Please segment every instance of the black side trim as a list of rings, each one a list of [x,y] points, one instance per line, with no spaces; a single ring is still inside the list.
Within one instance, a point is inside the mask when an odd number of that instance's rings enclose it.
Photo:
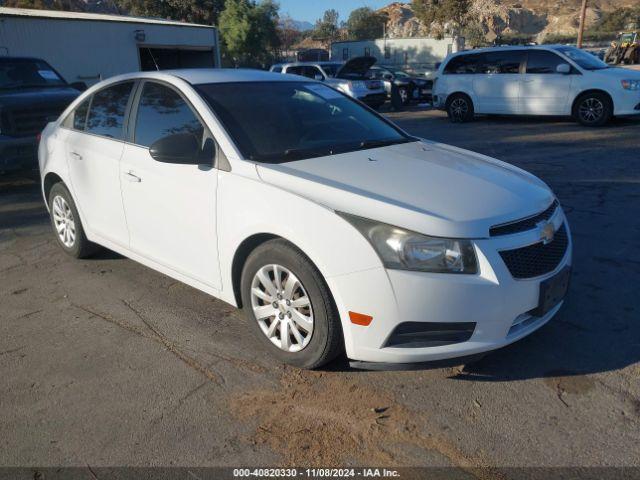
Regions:
[[[415,348],[434,347],[464,342],[470,339],[475,329],[476,322],[454,322],[446,323],[424,322],[403,322],[395,328],[385,343],[384,347],[409,348]]]

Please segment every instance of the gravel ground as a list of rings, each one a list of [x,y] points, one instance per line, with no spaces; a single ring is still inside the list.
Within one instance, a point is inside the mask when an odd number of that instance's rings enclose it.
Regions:
[[[239,310],[109,251],[85,262],[70,259],[55,245],[36,183],[12,177],[0,181],[0,466],[220,466],[315,465],[444,466],[464,477],[502,478],[503,474],[484,467],[563,466],[640,466],[640,309],[635,301],[640,281],[640,121],[622,119],[602,129],[585,129],[565,120],[493,118],[452,126],[439,111],[416,110],[388,115],[413,134],[487,154],[525,168],[544,179],[557,194],[568,215],[575,241],[574,274],[569,298],[558,316],[535,334],[472,365],[401,372],[366,372],[350,370],[343,359],[321,372],[300,371],[274,363],[257,344]]]

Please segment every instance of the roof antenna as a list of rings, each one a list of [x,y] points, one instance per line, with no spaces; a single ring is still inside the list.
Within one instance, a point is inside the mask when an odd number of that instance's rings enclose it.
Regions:
[[[151,51],[151,50],[148,46],[147,49],[153,61],[157,71],[160,71],[160,69],[152,52]]]

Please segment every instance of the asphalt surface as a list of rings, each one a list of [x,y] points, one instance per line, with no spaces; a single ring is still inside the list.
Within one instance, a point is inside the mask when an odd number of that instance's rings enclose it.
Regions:
[[[55,244],[35,182],[0,177],[0,466],[226,466],[309,465],[450,466],[463,477],[500,477],[486,466],[640,466],[640,286],[640,121],[622,119],[602,129],[586,129],[563,119],[490,118],[452,126],[441,112],[418,110],[388,115],[413,134],[474,150],[520,166],[539,176],[554,189],[567,213],[575,241],[574,273],[569,298],[556,318],[538,332],[471,365],[400,372],[367,372],[351,370],[343,359],[321,372],[300,371],[277,364],[259,347],[239,310],[111,252],[80,262],[67,257]]]

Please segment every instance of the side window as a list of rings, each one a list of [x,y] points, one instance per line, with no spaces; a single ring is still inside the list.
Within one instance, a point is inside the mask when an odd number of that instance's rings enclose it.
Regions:
[[[485,61],[483,67],[483,73],[492,74],[520,74],[520,67],[524,59],[524,51],[514,50],[506,50],[508,51],[489,52],[485,54]]]
[[[134,133],[134,143],[143,146],[148,147],[158,140],[169,135],[184,133],[191,133],[197,138],[198,142],[202,144],[204,132],[204,127],[186,102],[177,92],[170,88],[154,82],[145,82],[138,107]]]
[[[290,66],[292,67],[288,67],[286,73],[288,74],[303,75],[304,69],[304,67],[300,66]]]
[[[313,66],[308,66],[304,71],[303,75],[311,79],[315,79],[316,76],[319,75],[323,77],[324,80],[324,76],[322,73],[317,67]]]
[[[86,125],[85,131],[95,134],[119,140],[123,138],[123,134],[124,116],[134,82],[124,82],[104,89],[94,94]]]
[[[91,97],[89,97],[73,110],[65,119],[63,125],[67,128],[69,128],[80,131],[84,131],[86,125],[87,115],[89,107],[91,101]]]
[[[282,71],[282,67],[278,66],[272,68],[272,72],[277,73],[281,73]]]
[[[484,60],[484,55],[480,54],[469,54],[467,55],[462,55],[452,58],[445,67],[444,72],[446,74],[468,74],[481,73]]]
[[[529,74],[554,74],[558,65],[563,64],[567,64],[567,62],[557,55],[551,52],[542,50],[532,50],[528,52],[527,67],[526,72]]]

